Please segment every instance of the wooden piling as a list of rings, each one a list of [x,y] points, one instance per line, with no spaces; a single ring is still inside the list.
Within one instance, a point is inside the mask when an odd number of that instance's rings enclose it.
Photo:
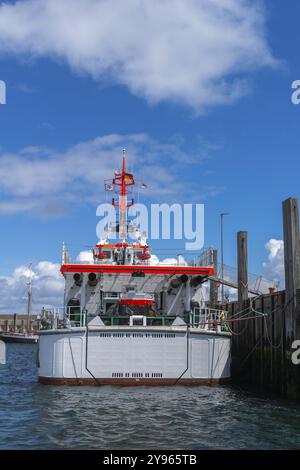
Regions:
[[[17,326],[17,315],[15,312],[13,315],[13,331],[16,332]]]
[[[286,297],[286,336],[287,344],[290,346],[294,339],[298,339],[300,335],[300,318],[296,295],[299,288],[300,290],[300,252],[299,229],[299,219],[298,200],[294,198],[289,198],[283,202],[283,224],[284,246],[285,281]]]
[[[218,286],[216,282],[211,280],[210,283],[210,305],[212,308],[216,308],[218,303]],[[213,262],[215,274],[215,276],[217,276],[218,266],[218,261],[217,250],[213,250]]]
[[[237,381],[241,380],[258,388],[262,391],[282,396],[282,397],[300,400],[300,365],[294,364],[292,360],[292,344],[295,339],[300,339],[300,247],[298,201],[292,197],[283,202],[284,261],[286,290],[279,292],[272,290],[268,293],[261,295],[254,300],[247,300],[248,295],[247,282],[247,232],[238,232],[238,301],[230,303],[227,307],[229,312],[229,317],[238,318],[242,309],[252,306],[254,318],[245,322],[238,322],[232,325],[234,333],[232,340],[232,353],[240,366],[236,370],[233,379]]]
[[[238,301],[240,309],[242,310],[248,298],[248,260],[247,237],[247,231],[240,231],[237,235],[237,248],[238,270]]]

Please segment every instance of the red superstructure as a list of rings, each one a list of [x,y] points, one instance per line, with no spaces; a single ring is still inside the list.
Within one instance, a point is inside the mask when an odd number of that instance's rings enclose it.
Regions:
[[[150,248],[142,236],[137,239],[136,243],[131,243],[127,242],[128,230],[127,209],[134,204],[134,200],[127,201],[127,195],[132,194],[135,181],[133,174],[128,172],[126,166],[125,152],[123,149],[122,169],[115,172],[113,179],[105,180],[105,188],[108,192],[113,190],[120,200],[116,201],[114,197],[111,204],[118,209],[119,216],[116,231],[118,232],[120,241],[115,243],[111,243],[105,238],[97,243],[93,252],[95,264],[86,264],[72,263],[64,261],[61,267],[61,273],[87,273],[110,274],[124,274],[136,276],[151,275],[178,276],[182,275],[207,277],[214,274],[214,269],[210,266],[206,266],[160,265],[152,265]]]
[[[61,268],[61,273],[88,273],[92,272],[96,273],[123,274],[131,274],[135,273],[171,275],[181,275],[183,274],[195,276],[201,276],[205,277],[214,275],[214,271],[213,267],[187,266],[182,266],[170,265],[166,266],[162,265],[136,265],[90,264],[63,264]]]

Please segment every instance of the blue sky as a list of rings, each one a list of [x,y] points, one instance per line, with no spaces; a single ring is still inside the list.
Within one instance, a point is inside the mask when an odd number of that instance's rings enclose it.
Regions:
[[[214,23],[219,10],[214,0],[203,2],[204,13],[208,16],[208,36],[215,45],[210,49],[210,39],[198,37],[197,21],[203,22],[201,6],[192,0],[186,3],[184,12],[178,1],[166,1],[164,6],[174,17],[174,24],[156,25],[154,11],[143,13],[149,33],[145,38],[139,28],[138,4],[134,1],[123,2],[113,24],[120,29],[125,28],[122,34],[109,29],[111,8],[107,2],[88,0],[92,10],[98,4],[107,3],[95,27],[78,29],[79,21],[93,21],[87,16],[82,20],[60,6],[52,13],[45,11],[48,1],[25,0],[22,7],[18,2],[0,2],[0,77],[7,85],[7,105],[0,105],[0,206],[1,228],[0,276],[9,277],[17,266],[44,261],[59,263],[62,240],[66,242],[74,255],[96,242],[96,207],[104,198],[102,177],[111,174],[120,157],[123,145],[127,148],[128,162],[149,187],[143,194],[144,202],[196,202],[205,204],[205,244],[220,248],[219,212],[229,212],[225,225],[225,262],[235,266],[236,232],[243,229],[249,232],[249,271],[261,273],[268,254],[265,245],[270,239],[282,239],[281,201],[290,196],[299,197],[299,143],[300,107],[291,103],[291,83],[300,77],[300,61],[298,52],[300,3],[295,0],[229,1],[231,20],[220,19],[216,28]],[[191,34],[176,45],[176,23],[185,15]],[[160,245],[162,257],[182,250],[182,244],[175,242]],[[71,28],[71,39],[63,31],[58,32],[58,45],[50,38],[64,22]],[[97,38],[98,31],[107,27],[109,40],[116,35],[116,45],[112,42],[105,48],[105,36]],[[237,35],[229,33],[234,21],[245,23]],[[157,37],[161,40],[148,59],[144,59]],[[26,18],[33,18],[31,25],[24,27]],[[170,46],[170,39],[175,38],[174,49]],[[128,45],[123,39],[133,35]],[[152,10],[161,7],[153,1]],[[229,62],[221,63],[227,53]],[[78,9],[83,8],[82,1],[78,0]],[[130,14],[126,19],[126,3]],[[188,58],[195,54],[195,62]]]

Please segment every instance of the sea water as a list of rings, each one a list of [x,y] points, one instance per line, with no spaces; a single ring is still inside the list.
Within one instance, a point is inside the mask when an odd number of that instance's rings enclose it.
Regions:
[[[206,387],[202,386],[141,387],[83,386],[56,386],[42,385],[37,382],[36,357],[37,345],[7,344],[7,365],[0,365],[0,449],[172,449],[176,450],[217,449],[300,449],[300,404],[256,395],[233,386]]]

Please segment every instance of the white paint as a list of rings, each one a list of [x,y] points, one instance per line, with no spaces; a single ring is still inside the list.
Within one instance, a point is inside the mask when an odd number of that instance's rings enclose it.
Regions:
[[[291,99],[291,100],[293,104],[298,105],[300,104],[300,80],[295,80],[295,82],[294,80],[291,87],[295,90],[292,94]]]
[[[39,353],[40,361],[39,375],[43,377],[68,378],[91,378],[91,372],[95,378],[115,378],[113,374],[120,373],[126,378],[125,374],[129,374],[129,378],[133,378],[132,374],[141,373],[144,379],[148,373],[149,378],[153,378],[152,374],[160,374],[162,379],[194,378],[213,379],[230,377],[230,337],[213,334],[198,333],[196,328],[191,330],[187,339],[187,327],[173,327],[114,327],[90,328],[88,334],[88,352],[87,363],[85,358],[86,344],[86,332],[84,328],[53,334],[47,332],[40,334],[40,349]]]
[[[0,364],[5,365],[6,363],[6,345],[4,341],[0,340]]]

